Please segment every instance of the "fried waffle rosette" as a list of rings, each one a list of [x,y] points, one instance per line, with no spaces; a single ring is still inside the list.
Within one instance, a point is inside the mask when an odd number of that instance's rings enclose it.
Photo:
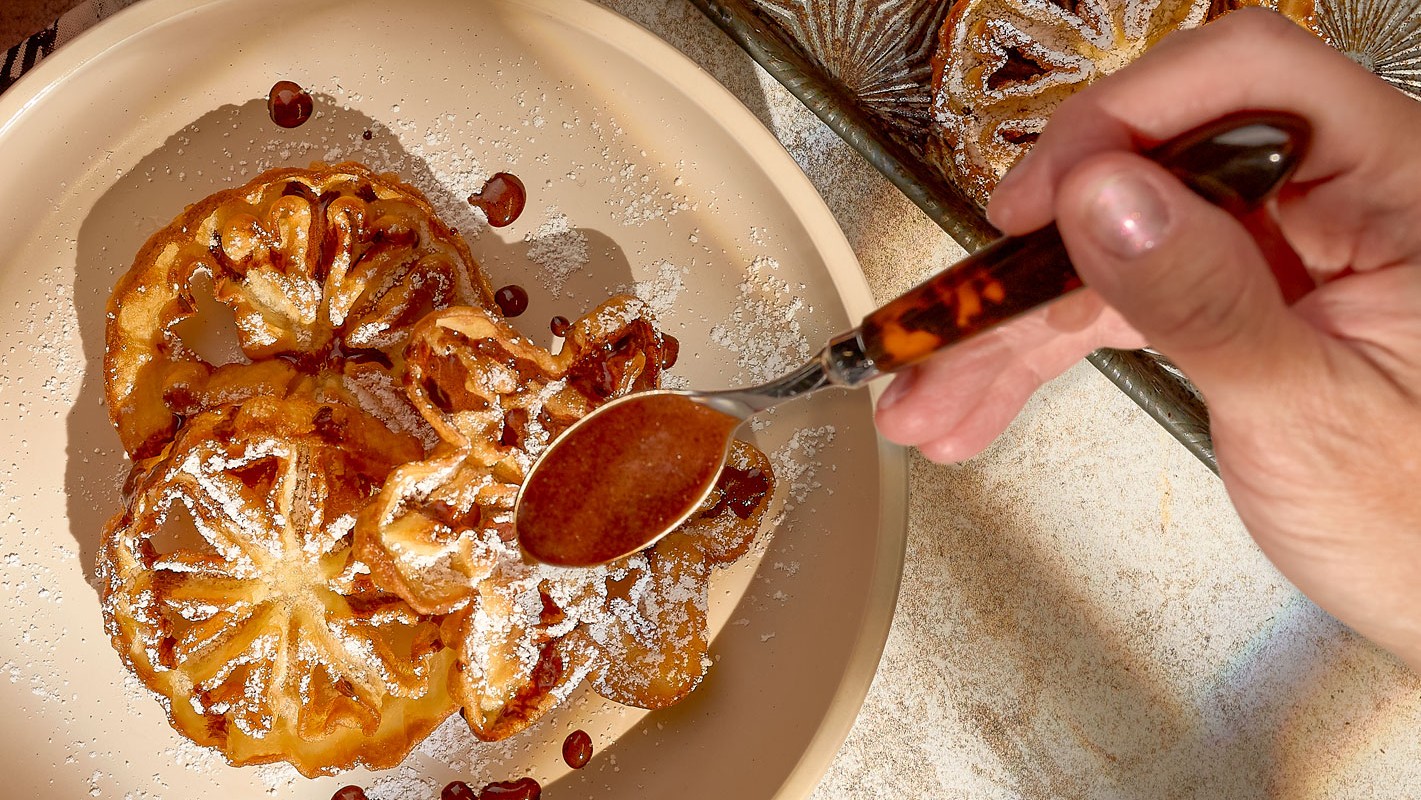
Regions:
[[[453,305],[493,305],[492,291],[462,239],[437,218],[428,201],[414,188],[355,163],[269,170],[242,187],[216,193],[191,207],[148,240],[109,298],[104,383],[109,413],[127,452],[137,460],[156,456],[174,438],[182,419],[208,408],[261,395],[285,395],[302,374],[330,375],[334,382],[361,377],[346,373],[388,370],[401,354],[410,327],[429,312]],[[242,358],[224,365],[208,362],[180,335],[181,324],[212,298],[230,312]]]
[[[594,580],[570,587],[586,594],[568,597],[568,613],[581,624],[568,635],[564,647],[572,663],[587,669],[590,686],[599,694],[615,702],[646,708],[664,708],[679,702],[700,684],[710,664],[707,611],[709,575],[714,568],[731,564],[748,552],[767,515],[774,478],[767,456],[747,442],[735,441],[715,488],[697,514],[650,549],[604,568]]]
[[[939,34],[939,45],[933,60],[935,137],[928,143],[927,157],[983,207],[1000,178],[1035,142],[1055,108],[1067,97],[1097,79],[1130,63],[1172,31],[1195,27],[1221,14],[1243,6],[1260,6],[1278,10],[1303,25],[1311,26],[1314,0],[956,0]]]
[[[457,653],[450,689],[475,735],[488,740],[503,738],[533,723],[588,676],[598,693],[624,703],[656,709],[679,700],[699,682],[707,666],[706,589],[710,568],[743,555],[763,520],[772,485],[767,459],[750,445],[736,443],[728,476],[753,476],[719,488],[700,514],[657,547],[601,569],[566,570],[524,563],[511,524],[518,487],[536,456],[557,434],[598,405],[624,393],[657,387],[661,370],[675,360],[675,340],[656,332],[644,303],[630,297],[615,297],[575,323],[556,356],[518,336],[505,322],[477,308],[453,309],[430,316],[415,329],[406,352],[406,386],[413,401],[444,440],[429,459],[397,468],[357,524],[357,551],[376,577],[421,612],[444,614],[444,639]]]
[[[438,620],[420,613],[380,586],[352,556],[352,533],[357,517],[395,466],[423,457],[423,448],[411,437],[395,434],[359,410],[308,400],[260,397],[206,411],[188,420],[164,456],[140,468],[124,511],[108,524],[102,542],[99,573],[106,628],[122,658],[137,677],[162,698],[173,727],[197,743],[218,749],[234,766],[284,760],[309,777],[362,764],[374,768],[392,767],[457,707],[447,688],[453,653],[441,643]]]

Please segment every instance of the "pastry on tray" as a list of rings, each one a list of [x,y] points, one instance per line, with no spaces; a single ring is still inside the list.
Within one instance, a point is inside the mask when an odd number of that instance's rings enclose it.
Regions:
[[[106,629],[127,668],[160,697],[176,730],[239,765],[286,761],[309,777],[355,767],[391,768],[456,709],[480,739],[500,740],[534,723],[585,680],[605,698],[652,709],[672,705],[697,686],[708,668],[707,592],[711,570],[742,557],[765,522],[774,483],[767,457],[751,445],[737,441],[713,494],[691,520],[651,549],[596,569],[562,569],[525,562],[511,525],[515,495],[532,462],[557,434],[598,405],[629,392],[653,388],[676,357],[676,340],[658,331],[645,302],[615,296],[571,325],[556,355],[522,338],[499,313],[487,281],[461,238],[439,220],[423,196],[395,178],[349,163],[274,170],[199,202],[149,240],[111,295],[104,377],[110,415],[133,462],[122,507],[104,529],[98,568]],[[186,338],[203,305],[231,318],[240,352],[225,360],[204,356]]]
[[[1245,5],[1272,7],[1309,28],[1314,14],[1311,0],[1037,0],[957,0],[940,30],[938,46],[933,61],[933,137],[928,143],[926,156],[982,207],[1000,179],[1033,145],[1055,108],[1068,96],[1128,64],[1173,31],[1195,27],[1223,13]]]

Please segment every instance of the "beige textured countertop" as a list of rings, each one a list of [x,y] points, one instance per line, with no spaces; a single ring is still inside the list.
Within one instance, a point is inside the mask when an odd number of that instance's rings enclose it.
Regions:
[[[1421,680],[1323,614],[1280,577],[1257,551],[1232,511],[1220,482],[1088,365],[1080,364],[1046,387],[993,449],[961,466],[935,466],[913,456],[907,559],[897,611],[882,662],[864,709],[814,798],[933,798],[1400,797],[1421,795]],[[599,0],[654,31],[702,65],[769,126],[817,186],[848,236],[880,301],[962,255],[959,247],[684,0]],[[39,0],[7,0],[4,20],[12,23]]]
[[[912,457],[907,559],[897,611],[880,668],[862,712],[814,798],[925,797],[935,798],[1402,797],[1421,794],[1421,679],[1323,613],[1288,584],[1259,553],[1235,515],[1220,482],[1093,368],[1083,362],[1043,389],[1004,437],[985,454],[959,466],[940,466]],[[774,132],[819,189],[848,237],[878,298],[884,301],[962,255],[962,249],[684,0],[600,0],[682,49],[737,95]]]

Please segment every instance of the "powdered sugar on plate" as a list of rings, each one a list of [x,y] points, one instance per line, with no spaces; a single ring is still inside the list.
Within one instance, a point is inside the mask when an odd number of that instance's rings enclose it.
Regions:
[[[555,208],[550,208],[543,223],[534,231],[524,236],[528,246],[526,257],[540,268],[540,275],[546,288],[556,297],[561,296],[568,278],[588,264],[590,260],[587,236],[574,225],[568,216]]]
[[[647,303],[653,312],[659,315],[670,315],[677,307],[678,301],[685,287],[685,279],[689,271],[663,259],[654,268],[655,274],[649,279],[638,281],[632,286],[632,293]]]
[[[739,297],[726,319],[711,330],[711,341],[734,354],[739,371],[735,379],[742,382],[761,383],[782,375],[806,362],[811,352],[797,315],[807,307],[802,295],[778,274],[780,263],[770,256],[758,256],[748,265],[743,279],[738,286]]]
[[[786,494],[785,511],[789,512],[806,501],[813,491],[825,488],[818,472],[825,467],[819,457],[836,439],[836,429],[832,424],[796,430],[786,443],[771,453],[770,458],[781,486],[785,487]]]

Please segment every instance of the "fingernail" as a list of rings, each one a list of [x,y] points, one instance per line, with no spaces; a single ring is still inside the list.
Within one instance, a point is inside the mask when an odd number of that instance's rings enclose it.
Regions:
[[[918,371],[916,367],[910,367],[897,375],[889,386],[878,399],[878,410],[886,410],[897,404],[909,393],[916,382]]]
[[[1159,192],[1152,184],[1136,175],[1126,172],[1120,172],[1101,180],[1095,188],[1094,196],[1088,202],[1087,210],[1088,224],[1092,229],[1091,233],[1101,247],[1121,258],[1134,258],[1156,247],[1162,240],[1169,222],[1168,210]]]

